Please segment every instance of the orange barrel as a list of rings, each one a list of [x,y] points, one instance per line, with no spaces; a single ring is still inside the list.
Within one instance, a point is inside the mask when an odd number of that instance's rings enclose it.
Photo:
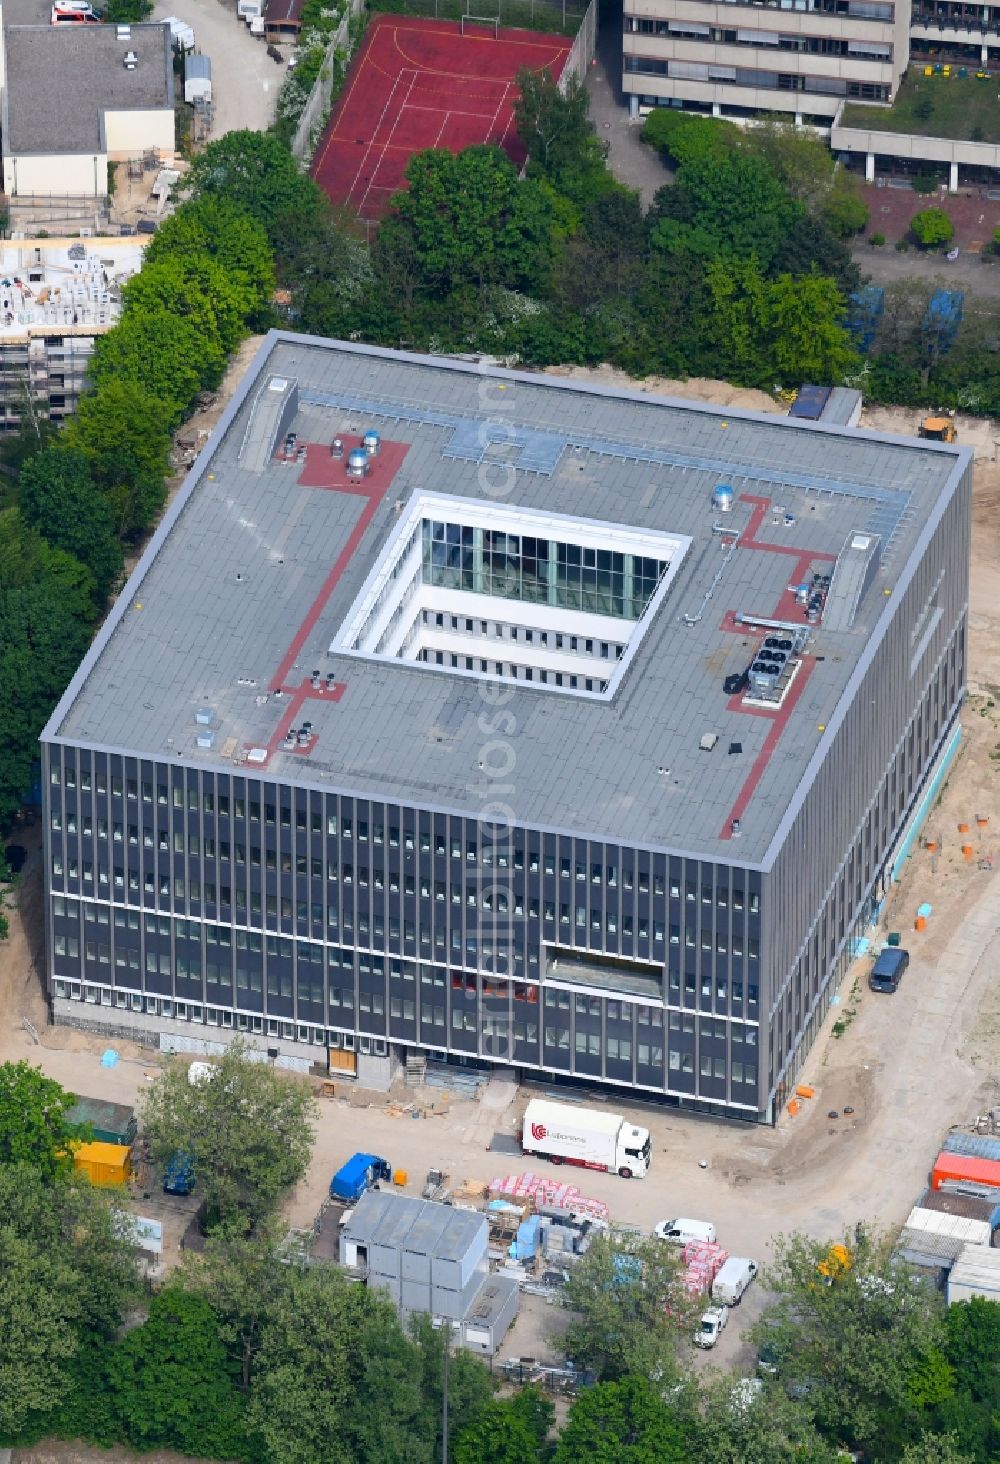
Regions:
[[[968,823],[963,822],[958,824],[958,833],[965,834],[969,832],[969,827]]]
[[[936,852],[938,847],[936,839],[928,839],[926,842],[926,849],[930,852]]]
[[[972,844],[962,844],[962,854],[966,860],[971,861],[973,857],[974,850]]]
[[[988,826],[989,820],[988,816],[979,814],[976,819],[978,828],[984,828]]]
[[[408,1174],[406,1170],[397,1169],[393,1175],[393,1182],[396,1187],[405,1187],[408,1180]]]
[[[796,1096],[803,1099],[811,1099],[815,1096],[815,1092],[814,1088],[808,1085],[803,1084],[797,1086],[795,1090]]]
[[[918,915],[916,916],[914,925],[916,931],[920,932],[926,929],[927,922],[926,917]]]
[[[801,1105],[796,1099],[792,1099],[788,1104],[788,1112],[790,1116],[795,1116],[799,1111]]]

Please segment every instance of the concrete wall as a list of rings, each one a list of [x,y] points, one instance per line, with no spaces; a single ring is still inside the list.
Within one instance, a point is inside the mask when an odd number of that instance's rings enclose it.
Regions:
[[[1000,144],[982,143],[846,126],[839,120],[841,113],[834,123],[831,135],[831,145],[834,151],[888,156],[895,158],[970,165],[1000,170]]]
[[[87,154],[9,155],[4,157],[3,166],[4,190],[9,196],[68,195],[91,198],[102,197],[107,194],[107,153],[101,154]]]

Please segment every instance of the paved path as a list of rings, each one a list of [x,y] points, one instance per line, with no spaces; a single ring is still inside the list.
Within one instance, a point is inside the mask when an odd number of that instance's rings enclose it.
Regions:
[[[236,16],[235,5],[227,6],[216,0],[156,0],[153,13],[155,21],[175,16],[194,28],[197,50],[210,57],[212,64],[214,115],[212,137],[217,138],[235,129],[265,130],[273,120],[278,93],[286,69],[268,56],[264,42],[251,36],[245,23]]]
[[[596,64],[590,68],[587,84],[590,100],[590,114],[598,135],[609,146],[608,163],[615,177],[622,183],[639,192],[644,206],[648,208],[657,190],[672,181],[671,175],[661,162],[657,153],[639,141],[641,123],[631,121],[621,93],[622,44],[622,0],[605,0],[600,9]]]

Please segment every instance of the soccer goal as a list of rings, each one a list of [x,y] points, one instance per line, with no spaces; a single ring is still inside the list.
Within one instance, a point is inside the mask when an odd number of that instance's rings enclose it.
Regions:
[[[499,39],[500,17],[482,16],[465,13],[460,18],[462,36],[469,34],[472,27],[485,28],[492,31],[495,39]]]

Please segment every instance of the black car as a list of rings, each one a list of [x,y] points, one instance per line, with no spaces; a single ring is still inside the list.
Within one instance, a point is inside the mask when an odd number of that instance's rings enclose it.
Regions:
[[[909,963],[909,953],[901,947],[886,947],[877,958],[869,978],[870,989],[875,992],[891,994],[895,992]]]

